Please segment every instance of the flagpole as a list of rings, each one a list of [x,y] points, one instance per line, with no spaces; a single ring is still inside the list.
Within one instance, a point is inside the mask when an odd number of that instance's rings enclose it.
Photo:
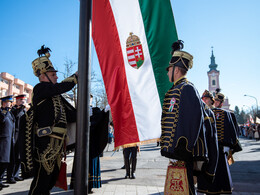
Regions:
[[[76,160],[75,173],[75,184],[74,191],[75,195],[88,194],[88,178],[89,156],[89,136],[90,132],[89,123],[90,123],[89,110],[90,75],[91,49],[91,28],[92,6],[92,0],[80,0],[80,10],[79,33],[79,45],[78,68],[78,92],[77,115],[77,122],[76,145],[76,152],[74,160]]]

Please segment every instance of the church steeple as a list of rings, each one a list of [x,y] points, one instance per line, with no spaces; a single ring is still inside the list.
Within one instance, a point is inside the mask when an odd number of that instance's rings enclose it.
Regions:
[[[215,63],[215,57],[213,53],[213,48],[212,46],[212,51],[211,60],[211,64],[209,66],[210,69],[209,72],[213,70],[217,70],[216,71],[218,70],[216,69],[218,65]]]

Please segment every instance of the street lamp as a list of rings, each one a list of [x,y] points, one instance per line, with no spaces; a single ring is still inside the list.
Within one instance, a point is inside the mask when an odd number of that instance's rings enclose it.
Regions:
[[[256,97],[249,95],[244,94],[246,95],[243,96],[247,96],[255,99],[256,101],[256,107],[257,105],[256,109],[258,113],[258,102]]]
[[[247,96],[255,99],[256,101],[256,109],[255,120],[256,122],[256,119],[258,111],[258,102],[256,97],[249,95],[244,94],[246,95],[243,96]]]

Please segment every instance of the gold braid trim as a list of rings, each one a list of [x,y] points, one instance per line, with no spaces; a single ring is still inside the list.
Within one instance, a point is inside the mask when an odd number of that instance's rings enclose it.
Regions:
[[[177,142],[175,148],[177,148],[179,143],[180,139],[184,138],[186,141],[186,145],[185,143],[186,147],[185,145],[186,151],[191,152],[192,152],[192,151],[188,149],[188,139],[186,137],[182,136],[177,140]],[[166,148],[168,149],[169,146],[161,146],[161,149]],[[170,140],[171,142],[174,140]],[[164,142],[165,142],[165,141],[164,140]]]
[[[212,118],[209,117],[204,117],[204,121],[208,120],[212,121],[210,119]]]
[[[210,176],[215,176],[215,174],[212,174],[206,171],[205,172],[206,174]]]
[[[26,121],[25,138],[25,147],[26,165],[25,167],[29,169],[27,170],[31,170],[33,169],[33,165],[32,150],[32,137],[33,123],[33,110],[31,110],[31,112],[28,116],[28,112],[25,113]]]
[[[36,161],[42,164],[48,175],[53,172],[55,165],[56,161],[58,165],[59,168],[61,164],[62,155],[63,157],[62,150],[63,149],[65,134],[62,139],[62,140],[50,137],[50,142],[45,150],[39,155],[39,159],[36,159]]]
[[[224,111],[222,110],[213,110],[216,118],[216,122],[217,132],[218,140],[219,142],[223,141],[224,137]],[[216,116],[219,115],[218,117]]]
[[[65,111],[65,110],[62,100],[61,102],[61,98],[59,95],[57,96],[52,97],[52,100],[53,102],[55,115],[54,124],[55,125],[55,118],[56,120],[59,114],[60,114],[60,117],[58,122],[56,122],[57,123],[62,123],[67,124],[66,116]]]
[[[169,165],[171,165],[175,167],[185,167],[185,162],[184,161],[180,161],[172,162],[170,160]]]
[[[174,88],[168,91],[165,96],[167,97],[164,99],[163,108],[163,113],[166,114],[170,114],[174,113],[175,115],[171,117],[167,116],[163,117],[161,121],[162,131],[162,136],[160,136],[166,139],[162,139],[161,143],[168,143],[167,146],[162,146],[164,147],[168,150],[169,147],[172,147],[173,139],[175,135],[175,129],[177,125],[179,116],[179,111],[180,99],[182,90],[185,85],[184,84],[179,88]],[[176,98],[176,101],[172,111],[171,112],[167,112],[167,111],[169,108],[170,102],[166,102],[170,100],[175,96],[177,97],[174,97],[179,99],[177,100]],[[164,125],[165,123],[172,124],[172,126],[171,127],[167,127]],[[164,121],[167,119],[171,119],[175,120],[172,122],[168,121]],[[163,131],[166,129],[173,129],[170,131],[166,131],[168,132]],[[167,133],[171,133],[170,134],[169,136],[164,135]],[[185,80],[183,82],[187,83],[189,81]],[[167,137],[170,141],[166,141]],[[187,145],[186,148],[188,152],[189,150],[187,149]],[[169,93],[172,92],[174,93]],[[182,78],[184,78],[183,76]],[[179,79],[178,81],[180,81]]]
[[[45,150],[40,154],[39,155],[39,159],[34,159],[41,164],[46,171],[48,175],[52,173],[54,169],[56,162],[59,168],[60,167],[63,154],[63,148],[64,142],[66,135],[66,129],[57,127],[55,127],[56,124],[60,123],[67,124],[65,109],[62,101],[60,96],[58,95],[53,97],[52,96],[52,100],[54,108],[54,121],[53,123],[54,125],[53,129],[55,133],[56,132],[60,133],[63,135],[61,137],[50,134],[50,142]],[[55,121],[57,119],[59,121]]]
[[[194,157],[194,153],[195,154],[199,156],[202,155],[203,156],[205,148],[204,147],[203,141],[199,136],[197,141],[198,142],[194,144],[197,144],[197,152],[195,153],[196,150],[194,146],[193,151],[192,153]],[[200,147],[201,149],[201,155],[200,152]]]

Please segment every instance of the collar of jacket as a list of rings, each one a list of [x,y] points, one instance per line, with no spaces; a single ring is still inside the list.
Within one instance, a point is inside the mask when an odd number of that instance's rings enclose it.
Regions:
[[[183,82],[188,80],[187,79],[185,76],[183,76],[181,77],[177,80],[174,82],[174,86],[178,85]]]

